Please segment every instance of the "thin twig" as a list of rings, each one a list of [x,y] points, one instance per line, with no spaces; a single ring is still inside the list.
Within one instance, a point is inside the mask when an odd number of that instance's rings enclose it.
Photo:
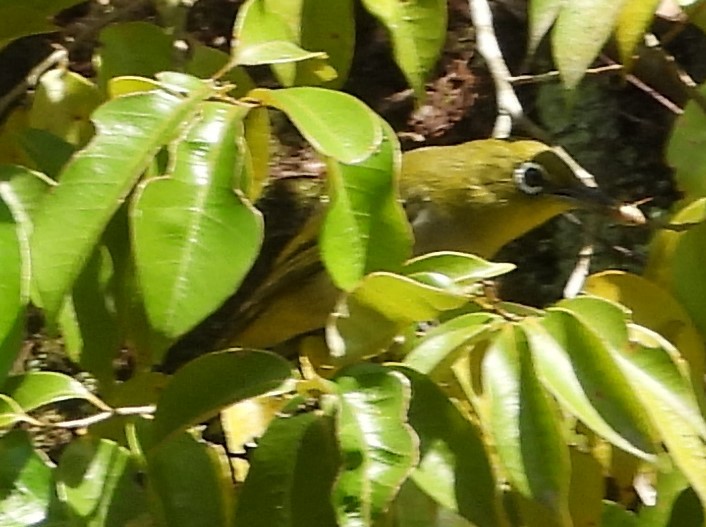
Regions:
[[[69,429],[84,428],[117,416],[141,415],[152,414],[155,412],[155,405],[147,405],[145,406],[115,408],[110,411],[106,411],[83,418],[69,421],[65,421],[53,423],[46,423],[42,422],[41,424],[49,427]]]
[[[560,80],[560,72],[556,70],[543,73],[541,74],[514,76],[507,79],[514,86],[529,84],[534,84],[546,82],[551,82]],[[586,75],[596,75],[608,73],[619,72],[625,68],[619,64],[609,64],[609,65],[597,67],[586,70]]]

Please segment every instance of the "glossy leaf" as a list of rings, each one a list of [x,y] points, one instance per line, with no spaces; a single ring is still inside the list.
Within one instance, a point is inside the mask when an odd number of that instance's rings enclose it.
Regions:
[[[250,527],[306,527],[311,526],[336,527],[335,514],[329,497],[338,472],[340,460],[335,441],[332,418],[312,412],[296,413],[296,406],[304,401],[295,399],[270,425],[260,440],[252,457],[250,469],[239,496],[234,525],[246,525]]]
[[[426,254],[412,259],[404,265],[402,273],[416,280],[433,285],[453,284],[460,286],[461,291],[468,286],[483,280],[495,278],[511,271],[516,267],[512,264],[491,262],[471,254],[444,251]]]
[[[582,78],[586,70],[596,57],[611,34],[620,14],[621,9],[627,0],[572,0],[566,2],[562,7],[555,24],[552,36],[553,52],[554,58],[566,88],[574,88]]]
[[[661,0],[626,0],[619,15],[615,32],[616,41],[621,60],[626,67],[630,69],[633,62],[633,53],[647,31],[654,16],[655,12]]]
[[[411,381],[412,396],[409,412],[409,423],[419,437],[420,462],[410,477],[417,486],[444,507],[457,513],[479,527],[489,527],[501,524],[498,514],[498,504],[495,492],[496,487],[489,459],[480,432],[456,407],[434,382],[422,374],[407,368],[396,368]]]
[[[700,498],[702,503],[706,502],[706,424],[694,395],[688,373],[680,370],[678,352],[664,339],[657,334],[639,326],[631,326],[631,349],[624,352],[619,363],[626,373],[636,394],[640,397],[645,407],[649,409],[652,420],[675,463],[685,475]]]
[[[263,230],[261,215],[250,203],[232,190],[233,176],[243,169],[242,150],[242,108],[230,104],[210,102],[204,104],[199,117],[175,147],[171,173],[164,177],[147,179],[139,189],[131,209],[134,255],[146,309],[152,326],[168,338],[175,339],[184,334],[216,309],[236,290],[255,260],[262,242]]]
[[[480,340],[487,338],[496,324],[504,322],[500,316],[489,313],[470,313],[452,319],[430,330],[414,346],[410,353],[405,357],[404,364],[415,370],[432,376],[438,372],[444,373],[459,357],[461,353]]]
[[[396,61],[419,100],[425,99],[424,83],[438,60],[446,38],[447,20],[447,3],[442,0],[413,0],[402,2],[395,0],[363,0],[363,6],[385,26],[389,32]]]
[[[339,403],[337,433],[343,464],[331,495],[339,527],[367,526],[380,517],[418,461],[418,439],[407,422],[407,413],[410,401],[410,384],[408,379],[399,373],[374,364],[361,364],[345,370],[335,378],[338,389]]]
[[[570,462],[559,420],[559,415],[537,378],[528,343],[520,329],[508,324],[490,345],[482,362],[483,384],[489,403],[487,427],[491,432],[500,461],[512,487],[525,498],[545,508],[545,515],[560,525],[568,525],[568,502],[570,475]]]
[[[552,338],[548,341],[540,337],[541,333],[533,329],[528,331],[533,354],[536,358],[537,369],[541,373],[543,381],[564,406],[597,433],[624,450],[643,458],[650,459],[654,449],[652,430],[646,411],[633,391],[626,377],[616,364],[616,356],[604,340],[590,329],[594,325],[588,326],[564,310],[552,309],[540,323]]]
[[[674,176],[679,187],[687,196],[691,200],[701,197],[706,197],[706,136],[706,113],[696,102],[691,101],[686,104],[683,114],[679,116],[673,127],[667,147],[666,156],[668,162],[675,170]],[[698,86],[698,90],[702,95],[706,94],[706,85]]]
[[[566,0],[530,0],[528,4],[529,39],[528,48],[528,52],[531,56],[536,50],[538,45],[554,23],[557,17],[559,12]]]
[[[200,89],[186,96],[178,96],[162,91],[141,93],[112,100],[100,107],[93,117],[98,132],[92,142],[74,157],[61,174],[61,182],[47,198],[36,216],[32,247],[33,269],[35,284],[41,297],[42,305],[50,319],[56,317],[65,296],[93,251],[100,236],[108,222],[161,147],[179,134],[185,123],[198,109],[199,103],[211,93],[212,87],[205,82]]]
[[[163,524],[172,527],[195,527],[203,525],[222,526],[231,525],[232,510],[234,497],[232,483],[228,469],[228,461],[222,447],[199,441],[188,433],[181,433],[164,442],[147,456],[147,477],[155,498],[149,503],[154,516],[160,518]]]
[[[86,144],[93,134],[93,127],[88,118],[101,102],[101,97],[95,85],[87,79],[76,73],[61,69],[53,69],[41,76],[33,101],[29,117],[29,127],[47,131],[72,145],[80,147]]]
[[[297,67],[292,63],[304,61],[316,64],[320,68],[326,68],[323,61],[328,55],[322,50],[307,50],[302,48],[298,36],[282,16],[282,7],[286,7],[288,12],[295,16],[301,5],[299,2],[289,2],[285,5],[271,5],[265,0],[249,0],[239,10],[233,32],[234,44],[233,51],[233,63],[237,65],[248,65],[271,64],[280,83],[285,86],[291,86],[296,83]]]
[[[694,379],[703,377],[706,350],[697,329],[684,309],[669,292],[643,277],[619,271],[606,271],[588,277],[584,287],[586,292],[621,304],[631,309],[632,319],[635,323],[653,330],[665,337],[676,347],[688,362]]]
[[[76,525],[100,525],[108,527],[119,527],[148,520],[147,511],[147,500],[145,491],[138,483],[138,470],[130,456],[129,452],[111,441],[85,437],[71,442],[63,452],[56,470],[57,489],[61,498]]]
[[[301,87],[276,90],[258,89],[251,91],[249,96],[260,101],[264,104],[283,111],[310,144],[318,151],[343,163],[353,164],[365,160],[377,150],[383,139],[382,125],[378,116],[361,101],[345,93],[313,87]]]
[[[116,77],[128,75],[146,77],[153,77],[158,73],[172,68],[173,46],[173,37],[167,34],[165,30],[154,24],[139,21],[111,24],[101,31],[99,39],[101,45],[98,49],[100,60],[100,67],[98,71],[98,86],[105,91],[108,81]]]
[[[9,396],[26,412],[48,404],[74,399],[82,399],[103,410],[111,410],[104,403],[90,392],[78,381],[64,374],[53,372],[32,372],[8,377],[1,390]]]
[[[0,438],[0,525],[7,527],[26,527],[44,525],[49,513],[49,505],[54,497],[54,491],[52,477],[52,470],[46,461],[33,448],[29,435],[25,431],[15,430],[9,432]]]
[[[199,42],[191,43],[190,57],[184,69],[185,73],[201,78],[208,78],[213,76],[224,68],[228,63],[230,58],[227,53],[203,44]],[[239,98],[245,96],[247,92],[257,87],[244,68],[238,67],[229,68],[222,76],[218,77],[221,82],[229,82],[234,84],[234,88],[228,92],[229,95]]]
[[[397,198],[396,181],[399,172],[400,156],[399,144],[391,128],[383,122],[385,137],[378,151],[363,161],[356,164],[345,164],[329,159],[327,175],[330,202],[319,239],[319,244],[322,260],[335,284],[342,290],[351,290],[363,276],[371,272],[383,270],[398,271],[402,263],[410,255],[412,242],[410,229],[403,209]]]
[[[416,321],[432,320],[442,311],[460,307],[468,301],[467,297],[455,291],[449,291],[421,283],[409,278],[390,273],[379,272],[367,275],[352,292],[342,298],[327,325],[327,340],[333,356],[340,360],[347,362],[356,360],[362,357],[375,355],[387,349],[401,330]]]
[[[174,434],[211,417],[227,405],[274,390],[290,377],[290,364],[278,355],[262,351],[225,351],[206,354],[190,362],[178,371],[162,393],[158,403],[153,426],[153,442],[157,444]]]

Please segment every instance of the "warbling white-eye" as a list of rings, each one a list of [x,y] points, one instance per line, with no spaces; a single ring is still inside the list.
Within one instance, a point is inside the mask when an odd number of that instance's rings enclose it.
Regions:
[[[609,197],[596,187],[592,177],[562,150],[532,140],[510,141],[487,139],[451,146],[421,148],[403,154],[399,190],[415,237],[414,254],[445,250],[467,252],[490,258],[504,245],[559,214],[575,208],[591,209],[626,223],[639,224],[645,221],[639,210]],[[252,347],[269,347],[324,326],[339,294],[323,270],[315,244],[302,244],[302,234],[294,241],[298,248],[286,247],[270,275],[235,315],[227,344]],[[306,228],[312,229],[304,237],[315,239],[318,222],[310,222]]]

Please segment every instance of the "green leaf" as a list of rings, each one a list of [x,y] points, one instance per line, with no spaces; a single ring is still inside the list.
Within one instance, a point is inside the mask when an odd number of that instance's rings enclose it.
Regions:
[[[634,512],[627,510],[620,505],[616,503],[605,500],[603,502],[603,508],[600,523],[600,525],[604,527],[638,527],[638,522]]]
[[[411,477],[415,484],[441,505],[457,513],[479,527],[491,527],[501,524],[498,514],[498,505],[495,491],[496,485],[480,431],[465,417],[433,381],[424,375],[405,367],[395,368],[411,381],[412,397],[409,412],[409,423],[419,437],[420,462]]]
[[[687,312],[667,290],[643,277],[619,271],[606,271],[588,277],[584,287],[586,292],[621,304],[631,310],[631,317],[634,322],[657,332],[669,340],[689,363],[693,380],[701,379],[704,373],[704,364],[706,352],[702,338]]]
[[[343,163],[352,164],[365,160],[377,150],[383,139],[381,120],[369,107],[351,95],[321,88],[309,87],[300,87],[276,90],[258,89],[251,91],[249,96],[260,101],[264,104],[281,110],[289,117],[308,142],[318,151]]]
[[[319,245],[322,259],[335,284],[342,290],[351,290],[363,276],[371,272],[385,270],[398,271],[402,263],[411,253],[411,234],[404,210],[398,200],[395,185],[400,162],[400,151],[396,136],[387,124],[383,123],[385,137],[378,151],[363,161],[356,164],[345,164],[330,159],[328,165],[328,185],[330,202],[319,240]]]
[[[61,11],[67,8],[82,2],[84,0],[3,0],[0,4],[0,49],[11,41],[21,37],[36,34],[57,31],[58,29],[50,20]]]
[[[162,443],[159,449],[152,450],[147,458],[147,478],[156,499],[151,500],[150,505],[153,511],[153,517],[161,518],[161,524],[174,527],[221,526],[231,525],[234,491],[228,468],[228,461],[222,447],[199,441],[188,433],[181,433]]]
[[[48,404],[74,399],[82,399],[105,411],[111,410],[104,403],[90,392],[78,381],[64,374],[53,372],[32,372],[8,377],[2,388],[3,392],[15,400],[20,407],[26,412]]]
[[[554,23],[562,7],[566,0],[532,0],[528,2],[528,15],[529,31],[528,54],[533,55],[539,44]]]
[[[596,57],[611,34],[626,0],[572,0],[565,3],[562,7],[555,24],[552,37],[554,59],[560,72],[565,86],[570,89],[574,89],[584,75],[586,70]]]
[[[703,524],[704,518],[704,509],[684,475],[666,459],[668,454],[664,454],[661,465],[662,469],[658,472],[655,487],[657,499],[655,505],[640,508],[638,517],[640,527],[653,527],[691,525],[699,526]]]
[[[147,499],[145,490],[138,484],[138,471],[132,460],[128,451],[111,441],[88,437],[84,437],[71,442],[63,452],[56,470],[56,484],[61,500],[70,512],[73,524],[80,525],[99,525],[109,527],[120,527],[141,521],[147,521]]]
[[[108,25],[100,34],[98,52],[100,66],[98,70],[98,85],[104,93],[109,81],[115,77],[124,76],[131,76],[154,77],[157,73],[168,70],[172,67],[174,49],[173,44],[173,37],[167,34],[165,30],[154,24],[139,21]]]
[[[706,113],[695,101],[689,101],[684,108],[683,114],[678,117],[672,129],[666,152],[666,160],[675,170],[674,176],[680,190],[686,193],[688,200],[706,196]],[[702,85],[697,88],[701,95],[706,95],[706,85]]]
[[[28,527],[44,525],[48,517],[50,503],[54,497],[54,492],[52,478],[52,471],[47,462],[33,449],[30,437],[25,431],[15,430],[9,432],[0,438],[0,525],[7,527]]]
[[[332,498],[339,526],[346,527],[368,525],[381,516],[418,460],[418,439],[407,422],[407,415],[410,399],[410,384],[408,379],[399,373],[374,364],[361,364],[342,371],[335,379],[338,388],[339,404],[337,433],[343,462],[343,466],[334,487]]]
[[[586,452],[576,447],[570,447],[571,475],[569,501],[569,506],[573,527],[592,527],[600,525],[601,508],[602,500],[606,492],[604,468],[601,464],[590,452]]]
[[[20,349],[23,332],[25,308],[29,300],[29,221],[20,199],[12,185],[12,179],[21,176],[22,170],[3,166],[0,175],[0,254],[2,254],[2,265],[0,265],[0,386],[9,371]]]
[[[618,18],[615,35],[619,53],[622,61],[626,68],[630,69],[633,62],[633,55],[637,46],[641,41],[645,33],[648,29],[658,6],[661,0],[626,0]]]
[[[706,313],[699,295],[706,292],[706,275],[702,264],[704,251],[706,247],[706,224],[700,224],[690,228],[687,232],[680,235],[671,260],[672,282],[673,291],[700,330],[702,335],[706,335]]]
[[[88,146],[76,155],[63,171],[60,183],[44,201],[36,216],[32,247],[33,269],[35,281],[45,311],[50,319],[55,318],[64,299],[95,247],[108,222],[163,145],[179,135],[185,123],[198,109],[200,102],[212,93],[212,86],[205,82],[200,89],[186,96],[177,96],[165,91],[155,91],[127,96],[109,101],[96,111],[93,118],[98,132]]]
[[[230,58],[227,53],[200,43],[201,42],[192,42],[190,48],[190,59],[185,66],[184,72],[199,78],[208,78],[213,76],[228,64]],[[244,68],[238,67],[232,67],[225,74],[219,77],[220,82],[232,82],[236,87],[227,93],[233,97],[238,98],[245,96],[247,92],[257,87]]]
[[[66,142],[75,146],[80,147],[86,144],[93,134],[93,127],[89,119],[90,114],[101,104],[101,97],[95,85],[87,79],[76,73],[58,68],[50,71],[41,76],[33,101],[29,116],[29,127],[47,131]]]
[[[619,350],[615,350],[597,333],[590,329],[594,326],[580,320],[567,311],[552,308],[541,322],[541,326],[550,334],[550,339],[542,338],[542,333],[527,320],[523,327],[528,329],[532,352],[543,381],[564,406],[598,434],[622,449],[644,459],[651,459],[654,452],[653,431],[645,409],[630,386],[628,379],[616,363]]]
[[[0,394],[0,431],[4,428],[9,428],[16,423],[23,422],[27,422],[37,424],[35,420],[29,417],[15,401],[6,395]]]
[[[460,307],[469,301],[467,297],[455,291],[449,291],[421,283],[410,278],[390,273],[378,272],[366,276],[354,290],[340,300],[335,312],[330,317],[327,326],[327,340],[333,356],[342,361],[349,362],[363,357],[376,355],[387,349],[402,329],[415,322],[435,319],[440,312]]]
[[[234,105],[209,101],[203,105],[200,115],[175,147],[171,175],[146,180],[136,195],[131,212],[134,255],[146,309],[152,326],[168,338],[175,339],[184,334],[220,306],[238,287],[254,262],[262,242],[263,230],[261,215],[252,205],[232,189],[234,175],[243,170],[242,149],[234,145],[242,144],[242,109]]]
[[[450,366],[454,364],[461,354],[467,350],[478,341],[486,339],[496,324],[504,321],[499,315],[484,313],[472,313],[456,317],[432,329],[424,335],[405,358],[404,364],[418,371],[432,376],[445,373]]]
[[[297,398],[281,412],[281,416],[273,420],[260,440],[252,458],[248,473],[239,495],[234,524],[252,527],[332,527],[336,525],[334,510],[329,499],[339,468],[340,460],[336,445],[331,417],[312,412],[302,413],[288,413],[304,400]]]
[[[272,353],[261,351],[241,351],[212,352],[192,361],[178,371],[162,393],[158,403],[153,426],[153,440],[155,445],[176,433],[205,420],[216,414],[224,407],[244,399],[260,395],[275,389],[290,377],[290,365],[285,359]]]
[[[327,58],[327,54],[321,50],[308,51],[302,48],[298,37],[281,15],[283,11],[281,3],[271,5],[265,0],[249,0],[240,8],[234,28],[233,39],[236,44],[233,49],[233,63],[239,65],[247,65],[270,64],[274,65],[273,70],[282,85],[291,86],[296,83],[297,67],[292,63],[305,61],[313,67],[313,71],[327,69],[322,60]],[[300,2],[287,2],[286,7],[288,12],[294,15],[301,7]],[[300,71],[307,71],[303,67]]]
[[[633,325],[630,327],[631,341],[631,348],[623,352],[619,364],[626,374],[635,392],[649,412],[652,421],[659,432],[674,462],[685,475],[700,498],[702,503],[706,503],[706,425],[693,392],[688,373],[679,370],[679,353],[664,339],[657,334],[639,326]]]
[[[570,461],[559,419],[559,414],[543,389],[535,371],[527,340],[519,328],[507,325],[490,344],[482,363],[483,385],[489,404],[488,423],[500,461],[511,484],[522,496],[543,507],[548,519],[561,525],[571,524],[568,518],[568,501],[570,477]]]
[[[443,251],[444,252],[429,253],[415,258],[406,263],[402,271],[405,275],[430,285],[457,284],[463,289],[477,282],[498,277],[515,269],[515,265],[508,263],[499,263],[491,262],[472,254]]]
[[[446,38],[447,20],[447,3],[443,0],[412,0],[401,2],[394,0],[363,0],[364,7],[384,24],[390,34],[394,55],[396,61],[419,100],[423,100],[425,96],[424,83],[438,60]]]

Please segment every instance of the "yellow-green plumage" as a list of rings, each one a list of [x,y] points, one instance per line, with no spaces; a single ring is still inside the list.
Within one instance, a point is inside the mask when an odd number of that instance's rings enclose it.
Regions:
[[[599,209],[616,214],[620,204],[607,198],[591,185],[591,176],[563,153],[536,141],[506,141],[490,139],[453,146],[423,148],[403,154],[399,188],[415,237],[414,254],[443,250],[471,252],[489,259],[505,244],[562,212],[581,206]],[[323,326],[337,299],[336,289],[323,272],[315,245],[309,244],[309,249],[282,252],[288,256],[279,260],[272,275],[244,306],[235,319],[234,333],[227,343],[255,347],[268,347]],[[530,193],[522,184],[524,166],[541,168],[541,187],[529,185]],[[295,243],[301,245],[302,240],[300,235]]]

